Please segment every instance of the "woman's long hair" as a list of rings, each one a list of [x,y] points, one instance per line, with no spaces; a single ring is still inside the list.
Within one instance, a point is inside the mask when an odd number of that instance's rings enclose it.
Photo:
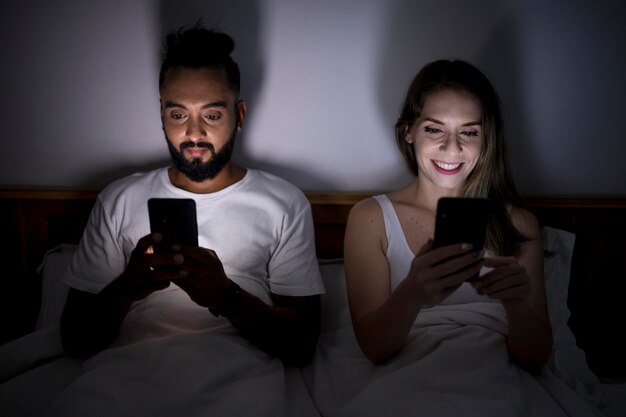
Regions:
[[[471,64],[458,60],[439,60],[426,65],[416,76],[409,87],[400,115],[395,126],[395,135],[396,143],[410,170],[417,176],[419,172],[413,145],[406,142],[407,132],[420,116],[426,100],[434,93],[446,90],[469,92],[481,102],[483,141],[480,153],[475,167],[466,179],[461,197],[480,197],[487,198],[492,202],[493,212],[488,225],[486,247],[491,249],[502,255],[516,254],[520,242],[529,240],[513,226],[509,212],[512,206],[521,206],[521,199],[514,182],[507,154],[505,136],[499,98],[491,83],[483,73]]]

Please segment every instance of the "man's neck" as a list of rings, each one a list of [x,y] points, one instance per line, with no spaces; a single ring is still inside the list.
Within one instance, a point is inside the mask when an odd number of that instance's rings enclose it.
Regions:
[[[226,188],[244,178],[247,170],[233,163],[230,163],[219,172],[217,176],[212,179],[207,179],[201,182],[193,181],[186,176],[174,167],[169,167],[168,172],[170,182],[176,187],[192,193],[201,194],[206,194],[216,192]]]

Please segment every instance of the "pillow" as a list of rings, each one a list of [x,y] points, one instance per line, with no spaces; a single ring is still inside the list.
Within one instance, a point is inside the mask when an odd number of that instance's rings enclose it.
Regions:
[[[77,247],[76,245],[62,244],[52,249],[45,254],[42,264],[37,270],[42,279],[42,291],[40,309],[36,325],[37,330],[47,327],[60,321],[61,316],[69,288],[69,287],[61,281]]]
[[[587,364],[584,351],[577,347],[575,337],[567,323],[571,314],[567,303],[572,255],[575,241],[575,235],[566,231],[545,226],[542,229],[543,244],[545,253],[544,262],[544,277],[549,315],[553,330],[553,350],[547,366],[554,374],[583,396],[596,405],[601,407],[604,402],[603,395],[599,388],[600,381]]]
[[[326,291],[321,297],[321,307],[322,311],[321,324],[321,331],[323,332],[351,326],[351,320],[348,305],[344,270],[343,259],[335,259],[331,260],[325,259],[319,259],[320,272]]]

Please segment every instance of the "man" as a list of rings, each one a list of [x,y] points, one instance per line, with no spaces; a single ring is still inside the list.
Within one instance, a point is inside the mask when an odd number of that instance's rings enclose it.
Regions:
[[[289,363],[301,364],[309,360],[314,352],[319,332],[320,308],[319,295],[323,290],[315,253],[310,205],[300,190],[283,180],[267,173],[238,166],[230,160],[234,142],[245,121],[246,103],[239,99],[239,68],[230,55],[235,45],[228,35],[194,27],[168,35],[159,79],[161,118],[173,165],[150,172],[132,175],[117,181],[105,188],[98,198],[78,249],[65,279],[70,289],[61,324],[63,345],[70,356],[84,358],[101,351],[116,339],[126,315],[137,302],[173,284],[178,286],[198,305],[206,308],[206,314],[226,317],[239,333],[260,349]],[[151,246],[161,240],[161,235],[150,233],[147,200],[152,197],[191,198],[196,202],[199,247],[174,246],[170,251],[153,253]]]

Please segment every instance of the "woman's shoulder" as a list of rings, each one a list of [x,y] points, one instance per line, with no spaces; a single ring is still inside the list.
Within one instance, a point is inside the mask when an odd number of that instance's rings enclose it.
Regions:
[[[521,234],[531,239],[539,238],[540,234],[540,228],[539,223],[535,215],[528,209],[518,206],[511,206],[509,211],[512,224]]]
[[[354,204],[350,211],[350,217],[356,217],[361,219],[365,219],[369,218],[371,220],[376,219],[382,216],[382,210],[381,206],[377,200],[377,198],[381,198],[382,195],[375,195],[377,196],[372,196],[365,199],[361,200]]]

